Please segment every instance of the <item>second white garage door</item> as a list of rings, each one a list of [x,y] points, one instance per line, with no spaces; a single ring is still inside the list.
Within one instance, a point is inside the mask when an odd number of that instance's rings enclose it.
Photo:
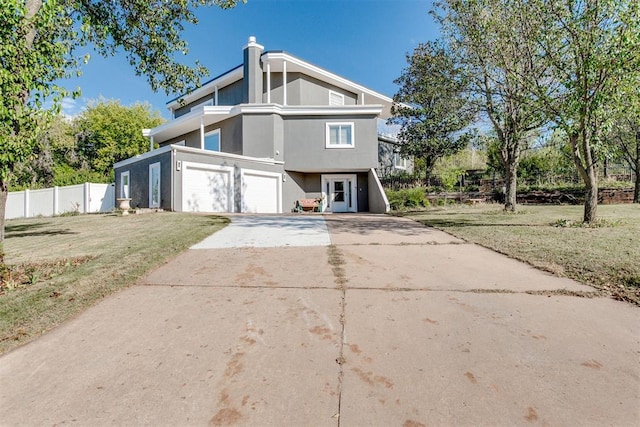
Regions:
[[[242,212],[251,213],[282,213],[281,204],[282,206],[281,187],[282,175],[278,173],[259,171],[247,169],[242,169],[241,173],[242,179]]]
[[[182,164],[183,171],[182,180],[182,211],[189,212],[233,212],[234,169],[230,167],[207,165],[194,163],[184,162]]]

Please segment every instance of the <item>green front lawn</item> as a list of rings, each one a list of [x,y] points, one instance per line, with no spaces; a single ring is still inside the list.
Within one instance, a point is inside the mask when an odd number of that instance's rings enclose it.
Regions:
[[[228,220],[219,216],[170,213],[151,213],[140,215],[119,216],[114,214],[12,220],[6,221],[6,235],[4,248],[11,275],[0,289],[0,354],[29,341],[63,322],[106,296],[132,284],[146,273],[226,225]]]
[[[597,208],[601,221],[594,227],[584,227],[580,224],[583,206],[519,206],[519,212],[515,214],[505,213],[500,205],[487,204],[479,206],[465,206],[457,205],[400,214],[464,239],[481,245],[561,276],[566,276],[599,289],[617,299],[624,300],[640,305],[640,204],[602,205]]]

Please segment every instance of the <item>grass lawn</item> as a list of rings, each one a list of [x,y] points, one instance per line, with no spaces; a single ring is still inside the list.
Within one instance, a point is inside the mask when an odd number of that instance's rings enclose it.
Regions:
[[[583,206],[520,206],[517,213],[505,213],[500,205],[489,204],[477,206],[449,206],[399,214],[450,233],[465,240],[481,245],[561,276],[569,277],[592,286],[613,297],[640,305],[640,205],[602,205],[598,207],[598,214],[601,219],[599,226],[591,228],[581,226]]]
[[[106,296],[134,283],[147,272],[226,225],[229,221],[223,217],[173,213],[151,213],[140,215],[119,216],[115,214],[86,215],[66,217],[24,219],[7,221],[4,247],[7,263],[10,267],[11,277],[0,289],[0,353],[21,345],[58,325]]]

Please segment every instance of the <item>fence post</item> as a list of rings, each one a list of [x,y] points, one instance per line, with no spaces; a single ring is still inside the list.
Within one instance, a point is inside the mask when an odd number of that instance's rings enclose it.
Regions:
[[[29,189],[25,189],[24,192],[24,218],[28,218],[30,217],[29,212],[30,214],[30,198]]]
[[[90,207],[90,183],[86,182],[84,184],[84,212],[82,213],[89,213]]]
[[[59,190],[58,186],[54,186],[53,189],[53,216],[55,216],[59,214]]]

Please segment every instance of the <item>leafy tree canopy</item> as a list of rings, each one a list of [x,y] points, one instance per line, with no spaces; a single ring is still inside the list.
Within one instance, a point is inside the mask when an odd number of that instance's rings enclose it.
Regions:
[[[77,147],[79,155],[88,162],[91,169],[106,175],[110,175],[114,163],[134,156],[149,151],[149,140],[143,136],[141,130],[158,126],[164,121],[158,112],[153,110],[149,104],[137,103],[131,106],[127,107],[114,100],[103,100],[88,106],[76,119],[75,123],[77,130]]]
[[[3,0],[0,4],[0,103],[0,222],[0,243],[4,236],[4,214],[8,186],[17,165],[29,159],[38,136],[51,114],[41,109],[47,99],[53,101],[53,111],[57,110],[61,99],[69,93],[55,82],[80,73],[80,66],[90,58],[78,55],[78,48],[90,44],[102,55],[109,56],[123,52],[137,75],[145,75],[152,89],[170,92],[186,92],[199,84],[199,79],[206,74],[206,69],[197,62],[192,66],[182,64],[175,59],[178,54],[187,54],[187,43],[180,38],[185,23],[197,24],[194,8],[213,5],[228,8],[236,5],[237,0]]]
[[[427,180],[436,161],[441,157],[452,154],[467,146],[471,135],[464,130],[471,122],[474,116],[469,107],[465,92],[469,84],[444,45],[439,42],[428,42],[419,45],[411,55],[407,55],[408,66],[404,69],[401,75],[395,82],[400,88],[394,99],[391,122],[402,125],[398,137],[400,145],[400,153],[405,156],[414,156],[424,160]]]

